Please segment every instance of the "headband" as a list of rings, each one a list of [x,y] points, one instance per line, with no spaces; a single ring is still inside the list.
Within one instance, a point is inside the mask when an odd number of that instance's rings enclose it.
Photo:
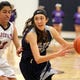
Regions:
[[[38,14],[42,14],[47,17],[47,14],[45,10],[39,9],[35,11],[33,17]]]

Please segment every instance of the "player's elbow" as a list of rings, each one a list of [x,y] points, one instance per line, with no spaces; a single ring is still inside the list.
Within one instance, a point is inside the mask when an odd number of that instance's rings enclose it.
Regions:
[[[35,59],[36,63],[39,64],[41,63],[41,59],[39,57]]]

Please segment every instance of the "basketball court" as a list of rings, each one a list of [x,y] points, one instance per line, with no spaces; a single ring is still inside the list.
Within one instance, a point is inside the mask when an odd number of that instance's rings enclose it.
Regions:
[[[51,60],[50,61],[52,65],[52,69],[53,67],[54,69],[63,71],[65,72],[61,74],[57,74],[53,75],[52,80],[80,80],[80,55],[79,55],[74,51],[72,52],[67,55],[63,57],[59,57]],[[13,0],[13,4],[15,4],[18,14],[18,17],[16,21],[17,31],[18,29],[18,34],[21,35],[22,33],[23,27],[22,27],[26,19],[25,15],[26,16],[31,16],[34,10],[37,8],[38,4],[37,5],[38,1],[36,0],[37,1],[30,0],[32,1],[28,0],[29,1],[28,2],[24,2],[27,1],[27,0],[23,1]],[[69,1],[69,2],[66,1],[68,1],[69,0],[65,0],[65,2],[64,1],[61,0],[62,4],[64,4],[64,2],[66,5],[65,5],[64,6],[63,8],[66,12],[66,8],[68,8],[68,7],[70,8],[69,11],[70,9],[69,14],[72,16],[69,16],[69,19],[67,18],[68,21],[65,21],[64,25],[63,29],[64,27],[64,30],[70,30],[71,28],[71,31],[73,30],[73,28],[69,26],[73,26],[72,17],[73,12],[76,12],[72,9],[76,8],[76,7],[79,3],[80,1],[78,0],[74,0],[74,3]],[[19,66],[20,58],[22,57],[18,57],[16,54],[15,50],[14,48],[13,53],[15,53],[14,62],[11,56],[7,57],[10,59],[8,59],[14,70],[17,78],[17,80],[24,80],[24,79],[20,71]],[[53,40],[50,46],[47,51],[47,53],[48,51],[50,55],[52,52],[56,52],[60,47],[60,46],[57,42]],[[67,40],[71,39],[70,40],[70,41],[74,39],[75,38],[75,34],[74,32],[66,32],[62,32],[63,39],[64,38]],[[46,8],[46,10],[49,9],[48,11],[49,12],[50,12],[49,10],[51,10],[51,6],[52,8],[53,11],[53,4],[51,5],[52,1],[51,3],[50,0],[44,0],[45,1],[47,1],[48,5],[50,1],[50,5],[47,6],[48,8]],[[42,1],[44,1],[42,0],[38,0],[41,1],[43,5],[43,3],[45,3],[44,5],[46,6],[46,3],[46,2],[43,2]],[[27,4],[26,10],[24,9]],[[59,0],[55,0],[52,2],[56,1],[55,2]],[[21,6],[23,2],[23,4],[25,5]],[[74,5],[72,4],[75,4],[76,1],[76,5]],[[69,7],[71,6],[73,5],[73,6],[74,7]],[[51,16],[51,13],[47,13],[50,14]],[[67,6],[69,4],[71,5]],[[12,0],[7,0],[10,1]],[[29,9],[32,8],[34,9]],[[32,4],[33,2],[33,6]],[[17,4],[18,3],[20,4]],[[72,23],[69,23],[70,22]],[[65,3],[68,2],[66,3],[68,4]]]

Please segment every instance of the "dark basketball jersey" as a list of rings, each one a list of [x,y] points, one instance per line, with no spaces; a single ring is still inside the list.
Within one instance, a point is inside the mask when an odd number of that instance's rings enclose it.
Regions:
[[[25,79],[26,80],[44,80],[49,76],[53,75],[55,72],[51,67],[51,63],[50,65],[49,61],[44,62],[39,64],[37,64],[33,57],[32,52],[30,46],[30,44],[26,42],[25,37],[27,34],[27,33],[31,31],[31,32],[35,32],[35,28],[33,28],[31,29],[25,33],[23,38],[22,41],[22,45],[23,49],[22,56],[20,63],[20,68],[23,75]],[[45,30],[47,31],[48,35],[48,42],[45,42],[47,41],[37,43],[38,45],[39,51],[41,56],[42,55],[46,55],[46,50],[48,47],[52,39],[52,37],[49,29],[51,28],[49,26],[45,26]]]
[[[44,42],[46,41],[38,43],[37,42],[39,50],[41,55],[45,55],[46,53],[46,47],[47,49],[50,43],[52,38],[49,30],[49,26],[46,26],[46,30],[48,34],[48,42]],[[22,45],[23,49],[22,56],[23,58],[32,57],[32,53],[29,43],[28,44],[25,40],[25,35],[29,32],[26,32],[22,40]],[[31,31],[35,32],[35,29],[33,28],[29,31]]]

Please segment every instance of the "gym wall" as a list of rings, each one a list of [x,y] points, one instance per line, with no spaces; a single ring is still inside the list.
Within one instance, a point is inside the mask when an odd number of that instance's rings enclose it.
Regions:
[[[54,5],[57,3],[61,3],[62,5],[62,10],[64,11],[65,15],[63,22],[63,31],[74,31],[74,25],[73,16],[76,11],[77,6],[79,6],[80,4],[80,0],[39,0],[39,6],[44,6],[46,11],[47,11],[49,18],[49,20],[48,25],[52,25],[51,16],[51,14],[54,9]]]

